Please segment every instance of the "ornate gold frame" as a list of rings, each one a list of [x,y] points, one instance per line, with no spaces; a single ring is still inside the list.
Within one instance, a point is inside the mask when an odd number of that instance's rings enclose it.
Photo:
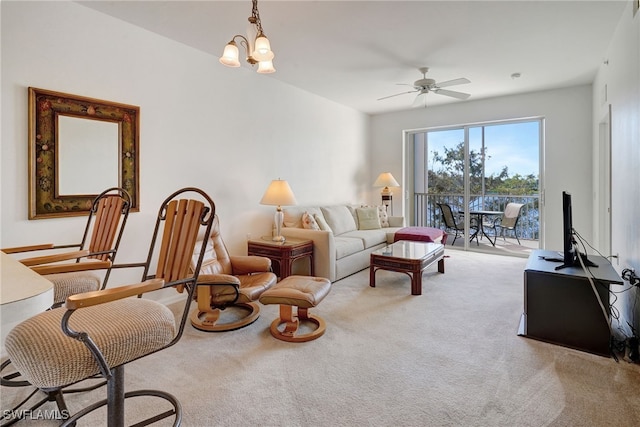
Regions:
[[[91,194],[57,195],[58,184],[57,161],[58,141],[57,118],[59,114],[81,118],[112,121],[118,123],[119,145],[118,185],[128,191],[132,200],[131,212],[139,211],[139,107],[29,87],[29,139],[28,143],[29,155],[29,219],[37,219],[57,217],[86,215],[90,208],[93,200],[99,193]]]

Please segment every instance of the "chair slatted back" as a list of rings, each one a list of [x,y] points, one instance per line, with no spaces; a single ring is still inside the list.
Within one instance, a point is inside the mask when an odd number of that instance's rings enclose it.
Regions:
[[[191,260],[205,208],[204,203],[196,200],[179,199],[170,201],[167,205],[165,221],[155,277],[162,278],[167,282],[172,282],[186,278],[192,275],[189,270]]]
[[[118,226],[123,215],[126,201],[118,195],[114,194],[110,194],[100,198],[96,206],[94,226],[88,249],[91,252],[98,252],[109,251],[113,249],[113,244],[118,231]],[[105,261],[109,259],[110,254],[105,253],[88,257]]]

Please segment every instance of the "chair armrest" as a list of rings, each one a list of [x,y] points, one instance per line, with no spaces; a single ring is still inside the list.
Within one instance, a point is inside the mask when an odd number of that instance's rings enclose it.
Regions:
[[[36,257],[27,258],[19,260],[19,261],[26,266],[33,266],[42,264],[46,264],[75,259],[88,256],[91,252],[88,250],[82,250],[80,251],[75,251],[49,255]]]
[[[197,286],[206,285],[240,285],[240,280],[236,277],[231,275],[225,274],[202,274],[198,276]]]
[[[112,264],[111,261],[87,261],[89,262],[71,263],[50,265],[36,266],[30,267],[33,271],[41,275],[44,275],[60,273],[66,273],[97,270],[110,268]]]
[[[271,272],[271,261],[269,258],[260,256],[246,255],[248,256],[230,256],[230,260],[232,268],[233,274],[243,275],[248,274],[262,272]]]
[[[164,286],[164,279],[151,279],[144,282],[140,283],[102,290],[82,293],[73,295],[68,297],[65,303],[65,308],[69,310],[73,310],[85,307],[93,306],[133,296],[160,289]]]
[[[1,249],[1,251],[7,254],[34,251],[50,249],[54,249],[54,244],[50,243],[42,244],[25,246],[6,248]]]

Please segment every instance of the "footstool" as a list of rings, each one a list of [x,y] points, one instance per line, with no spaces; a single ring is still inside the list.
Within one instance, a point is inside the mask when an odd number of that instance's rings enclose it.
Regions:
[[[447,234],[442,230],[437,228],[431,227],[410,226],[399,229],[394,236],[394,242],[402,240],[440,243],[446,246]]]
[[[290,342],[304,342],[313,340],[323,335],[327,326],[321,317],[312,315],[308,312],[310,308],[317,306],[329,292],[332,284],[327,278],[294,275],[287,277],[262,293],[259,300],[263,305],[280,304],[280,317],[271,322],[270,332],[277,339]],[[305,334],[297,334],[299,326],[302,321],[308,321],[314,323],[317,327],[312,331]],[[284,323],[285,327],[282,331],[278,328]],[[298,313],[293,313],[296,306]]]

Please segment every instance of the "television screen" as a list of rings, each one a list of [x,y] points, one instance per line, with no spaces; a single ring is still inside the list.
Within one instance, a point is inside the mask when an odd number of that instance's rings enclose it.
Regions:
[[[554,268],[557,270],[568,267],[582,267],[578,257],[580,257],[585,266],[597,267],[597,265],[590,261],[585,254],[581,254],[577,248],[574,236],[575,234],[572,223],[572,201],[571,194],[563,190],[562,196],[563,200],[563,264]]]
[[[573,266],[576,262],[573,236],[572,215],[572,211],[571,194],[563,190],[562,196],[563,204],[563,261],[565,266]]]

